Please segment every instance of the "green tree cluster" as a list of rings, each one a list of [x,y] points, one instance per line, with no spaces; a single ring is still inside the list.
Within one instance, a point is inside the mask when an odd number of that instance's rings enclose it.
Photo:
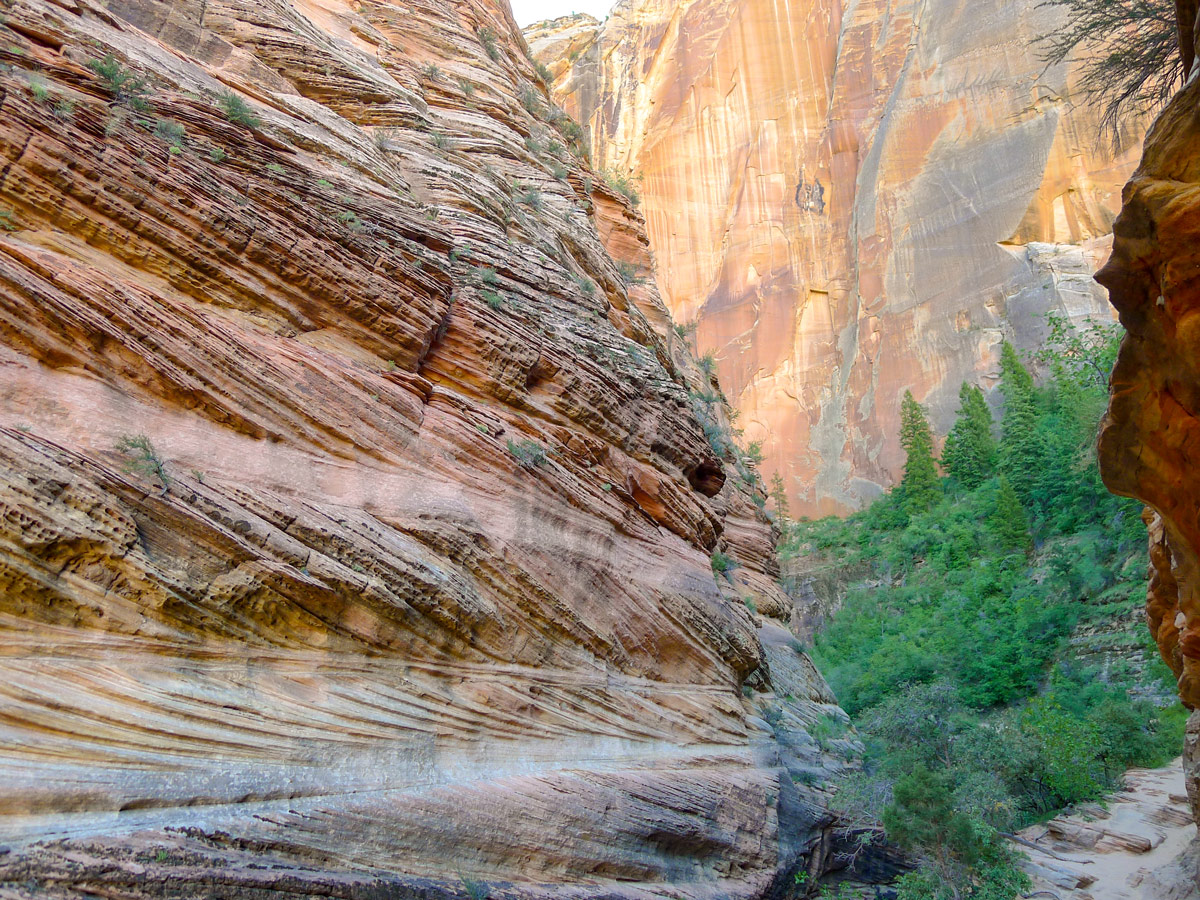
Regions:
[[[981,388],[963,382],[959,393],[960,403],[957,420],[947,437],[942,454],[942,466],[964,488],[973,489],[978,487],[994,474],[996,463],[996,445],[992,433],[993,421]]]
[[[1115,645],[1150,641],[1142,629],[1125,625],[1145,601],[1145,532],[1138,503],[1110,495],[1101,484],[1094,451],[1097,425],[1106,401],[1106,379],[1121,334],[1108,324],[1079,328],[1052,316],[1049,343],[1031,358],[1047,376],[1038,383],[1013,347],[1002,345],[1000,363],[1001,421],[995,422],[981,390],[964,384],[957,419],[946,441],[939,478],[927,418],[910,394],[903,399],[901,436],[907,455],[904,478],[897,488],[854,516],[789,522],[781,552],[827,558],[850,582],[841,607],[814,640],[813,656],[864,736],[868,749],[864,771],[841,789],[846,802],[872,808],[893,840],[918,852],[924,864],[898,885],[902,900],[1011,900],[1024,883],[1001,836],[1067,805],[1103,797],[1129,765],[1160,765],[1179,752],[1184,715],[1174,698],[1174,679],[1149,646],[1141,662],[1110,658],[1101,666],[1074,633],[1112,634]]]

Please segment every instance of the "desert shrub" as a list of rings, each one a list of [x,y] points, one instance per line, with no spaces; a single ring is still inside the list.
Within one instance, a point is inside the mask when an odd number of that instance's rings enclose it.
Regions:
[[[259,119],[252,111],[248,104],[238,95],[232,91],[226,90],[221,93],[218,98],[218,105],[228,120],[233,123],[248,128],[256,128],[259,124]]]
[[[100,60],[92,59],[85,64],[96,74],[103,88],[113,96],[115,102],[136,110],[144,110],[149,108],[148,92],[149,88],[147,81],[142,77],[121,65],[110,52]]]
[[[509,452],[518,462],[521,467],[527,469],[534,469],[544,465],[548,462],[548,454],[544,447],[536,441],[528,439],[517,441],[509,439],[506,444]]]

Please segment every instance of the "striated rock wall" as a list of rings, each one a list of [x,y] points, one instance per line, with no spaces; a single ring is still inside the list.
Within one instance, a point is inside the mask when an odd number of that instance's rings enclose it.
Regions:
[[[820,783],[845,762],[821,753],[804,728],[823,714],[842,715],[812,663],[792,647],[760,491],[704,433],[728,423],[723,405],[697,406],[691,396],[712,388],[675,331],[653,284],[642,221],[569,149],[503,0],[344,3],[339,0],[5,0],[0,27],[0,760],[0,885],[15,896],[155,894],[464,897],[477,881],[493,897],[759,897],[799,867],[821,868],[828,843]],[[717,549],[741,563],[717,584],[709,560]]]
[[[795,514],[842,512],[860,506],[896,480],[904,458],[897,439],[899,400],[907,387],[928,407],[936,431],[950,427],[963,379],[994,385],[999,344],[1005,337],[1030,346],[1045,335],[1040,317],[1052,309],[1075,317],[1107,313],[1104,296],[1089,277],[1104,256],[1121,186],[1135,164],[1143,123],[1131,122],[1114,147],[1100,133],[1096,113],[1070,96],[1070,72],[1044,64],[1039,39],[1062,25],[1061,11],[1031,0],[865,0],[849,4],[833,0],[625,0],[602,26],[584,16],[560,19],[528,29],[529,44],[555,75],[555,92],[568,111],[590,126],[596,164],[637,173],[662,296],[678,321],[697,320],[699,350],[715,352],[722,381],[741,414],[747,440],[763,440],[768,474],[784,475]]]
[[[1148,595],[1148,621],[1163,657],[1178,677],[1180,697],[1190,709],[1200,708],[1200,522],[1197,518],[1200,478],[1200,297],[1198,243],[1200,227],[1200,128],[1193,113],[1200,98],[1200,83],[1193,76],[1159,117],[1147,137],[1142,161],[1124,190],[1124,206],[1115,224],[1112,256],[1097,278],[1106,287],[1127,331],[1111,382],[1111,397],[1099,444],[1101,471],[1110,490],[1146,501],[1150,540],[1151,580]],[[1200,813],[1200,714],[1193,711],[1185,743],[1184,764],[1194,813]],[[1193,61],[1195,2],[1180,3],[1181,43],[1189,67]]]

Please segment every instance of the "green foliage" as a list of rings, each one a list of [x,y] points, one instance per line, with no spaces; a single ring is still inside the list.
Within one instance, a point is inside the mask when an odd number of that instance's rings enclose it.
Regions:
[[[1110,662],[1099,666],[1073,633],[1119,633],[1145,596],[1145,532],[1138,503],[1110,495],[1100,482],[1093,446],[1119,333],[1108,322],[1081,327],[1051,317],[1051,343],[1033,357],[1048,377],[1037,385],[1011,346],[1001,348],[1003,410],[996,472],[985,465],[992,424],[980,393],[965,389],[946,481],[956,489],[936,492],[927,508],[911,505],[903,485],[848,519],[789,522],[781,550],[785,556],[806,553],[829,561],[849,582],[841,609],[816,637],[811,655],[855,720],[868,750],[863,770],[841,789],[847,798],[886,825],[893,840],[915,849],[923,864],[896,886],[907,900],[974,898],[1011,900],[1022,882],[995,832],[1015,830],[1072,803],[1102,798],[1130,765],[1160,766],[1177,754],[1182,735],[1183,708],[1160,709],[1143,698],[1162,666],[1153,653],[1145,672]],[[927,458],[919,413],[908,404],[906,444]]]
[[[976,488],[994,474],[996,462],[996,446],[992,434],[992,417],[981,390],[977,387],[963,382],[959,393],[960,405],[957,419],[945,442],[941,460],[943,467],[959,484],[968,489]]]
[[[720,575],[727,576],[735,568],[739,565],[735,558],[720,551],[714,551],[710,558],[711,567],[714,575]]]
[[[1031,544],[1028,523],[1022,503],[1006,477],[1000,475],[995,510],[989,519],[989,524],[1002,551],[1029,551]]]
[[[623,261],[617,261],[618,272],[622,280],[625,284],[630,286],[644,283],[646,280],[638,275],[638,267],[634,264]],[[680,328],[677,324],[676,328],[677,334]]]
[[[489,900],[490,896],[490,891],[485,884],[473,880],[465,876],[460,874],[459,878],[462,884],[464,892],[470,900]]]
[[[86,64],[98,77],[104,89],[113,96],[115,102],[135,110],[145,110],[149,108],[148,94],[149,88],[145,79],[125,68],[109,52],[102,60],[90,59]]]
[[[1032,496],[1035,484],[1028,476],[1042,469],[1043,451],[1037,426],[1037,412],[1032,377],[1020,360],[1013,346],[1006,341],[1002,344],[1000,390],[1004,397],[1004,408],[1000,446],[1000,469],[1014,485],[1022,499],[1028,501]]]
[[[631,175],[610,170],[604,170],[600,174],[606,185],[616,192],[626,197],[634,207],[640,206],[641,198],[636,186],[636,179]]]
[[[42,80],[40,76],[31,77],[29,88],[32,96],[35,101],[39,103],[45,103],[49,101],[52,95],[46,83]]]
[[[541,107],[541,95],[532,85],[524,84],[520,92],[520,99],[523,107],[532,115],[538,115]]]
[[[503,297],[498,292],[489,289],[481,290],[481,296],[490,308],[494,310],[502,309],[504,305]]]
[[[519,465],[523,468],[532,470],[546,464],[548,460],[548,456],[544,447],[534,440],[527,439],[516,442],[510,439],[507,442],[507,448],[510,454],[517,460]]]
[[[790,515],[790,510],[785,483],[781,475],[777,472],[771,476],[769,497],[773,503],[776,516],[781,520],[781,524],[786,524]]]
[[[116,449],[130,457],[127,468],[132,471],[156,478],[160,483],[164,494],[170,488],[171,480],[166,471],[165,462],[155,449],[146,435],[123,435],[117,442]]]
[[[901,427],[900,442],[906,453],[906,463],[900,487],[905,508],[909,511],[926,511],[935,503],[940,493],[940,487],[933,452],[932,433],[923,409],[913,397],[910,391],[906,391],[901,406]]]
[[[159,119],[155,121],[154,134],[155,136],[165,141],[173,147],[182,147],[185,135],[185,129],[183,125],[168,119]]]
[[[483,26],[477,32],[477,36],[487,55],[492,61],[499,61],[501,58],[501,53],[497,41],[497,36],[494,30],[488,26]]]
[[[238,95],[227,89],[218,96],[218,105],[228,120],[233,123],[248,128],[255,128],[259,126],[259,119],[254,114],[248,104]]]

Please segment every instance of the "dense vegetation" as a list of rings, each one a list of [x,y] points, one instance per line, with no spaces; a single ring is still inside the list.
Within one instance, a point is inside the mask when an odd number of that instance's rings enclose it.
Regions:
[[[1144,665],[1085,654],[1072,638],[1086,628],[1121,632],[1119,621],[1144,604],[1147,538],[1138,503],[1109,495],[1100,481],[1093,445],[1120,334],[1112,324],[1079,329],[1052,317],[1049,346],[1029,360],[1047,375],[1039,387],[1012,346],[1004,345],[1001,362],[1002,420],[996,424],[979,388],[963,384],[958,419],[946,439],[938,472],[928,420],[910,394],[903,399],[901,440],[908,457],[901,485],[851,518],[796,522],[789,525],[783,553],[816,555],[854,575],[842,607],[817,637],[812,655],[862,732],[868,751],[863,771],[842,788],[840,805],[864,823],[881,822],[892,841],[916,851],[924,864],[900,883],[901,900],[1009,900],[1025,883],[1000,836],[1074,803],[1101,799],[1129,765],[1161,765],[1181,747],[1182,709],[1161,710],[1143,696],[1167,693],[1148,689],[1145,681],[1172,676],[1149,648]]]

